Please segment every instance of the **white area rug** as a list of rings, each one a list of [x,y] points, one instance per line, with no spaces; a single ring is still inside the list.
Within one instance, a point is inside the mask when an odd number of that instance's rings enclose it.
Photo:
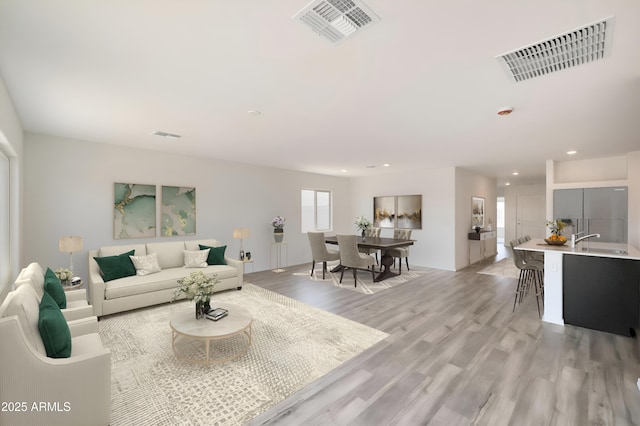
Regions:
[[[104,345],[112,351],[112,425],[239,425],[249,420],[388,336],[388,334],[246,283],[241,291],[232,290],[213,295],[212,307],[216,301],[241,305],[253,314],[253,340],[249,351],[238,359],[224,364],[205,367],[177,360],[172,352],[169,319],[174,312],[185,310],[194,311],[194,305],[187,300],[105,317],[98,324]],[[204,352],[204,343],[189,345],[186,350]],[[232,346],[241,343],[232,340],[224,350],[234,350]],[[211,347],[225,344],[213,342]]]
[[[479,271],[477,273],[492,275],[502,276],[514,278],[519,278],[520,270],[516,267],[512,258],[505,258]]]
[[[305,276],[311,280],[326,283],[338,287],[347,289],[365,294],[373,294],[405,283],[413,279],[428,273],[429,269],[417,269],[414,267],[408,272],[403,264],[401,275],[383,280],[379,282],[373,282],[370,271],[362,270],[357,270],[357,286],[354,286],[354,281],[352,271],[348,270],[345,271],[342,283],[339,282],[340,278],[340,272],[334,273],[329,272],[340,263],[338,261],[327,262],[327,272],[324,280],[322,277],[322,262],[316,263],[313,276],[310,276],[310,268],[305,272],[297,272],[292,274],[298,276]],[[379,267],[377,264],[375,274],[379,275]],[[397,273],[397,268],[392,271]]]

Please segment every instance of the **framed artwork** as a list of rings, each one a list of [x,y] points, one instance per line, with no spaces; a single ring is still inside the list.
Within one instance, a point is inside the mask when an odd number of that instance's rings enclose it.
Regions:
[[[421,229],[422,201],[422,195],[407,195],[405,196],[397,196],[397,214],[396,227],[406,229]]]
[[[396,196],[384,196],[382,197],[374,197],[374,227],[389,228],[394,228],[396,221]]]
[[[196,189],[192,187],[162,186],[161,228],[161,236],[179,236],[194,235],[196,232]]]
[[[121,183],[114,183],[114,239],[122,239],[152,237],[156,237],[156,186],[152,185]]]
[[[478,197],[472,196],[472,228],[481,227],[479,228],[484,228],[485,203],[485,199],[482,197]]]

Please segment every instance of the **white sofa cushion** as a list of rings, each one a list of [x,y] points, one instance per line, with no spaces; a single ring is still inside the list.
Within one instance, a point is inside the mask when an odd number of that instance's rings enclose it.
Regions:
[[[39,299],[41,299],[43,295],[44,291],[44,274],[43,270],[40,265],[36,262],[32,262],[25,268],[21,272],[16,280],[16,286],[24,284],[28,282],[34,289]]]
[[[169,268],[178,268],[184,266],[184,257],[183,252],[185,249],[185,245],[183,241],[175,241],[171,242],[149,243],[146,245],[148,254],[157,253],[160,266],[163,270]]]
[[[34,289],[29,285],[22,285],[14,291],[9,293],[0,307],[0,317],[17,316],[24,333],[31,344],[39,353],[46,356],[46,351],[40,333],[38,326],[39,312],[39,299]]]
[[[142,276],[160,272],[161,268],[158,261],[157,253],[153,253],[143,256],[129,256],[133,263],[136,270],[136,275]]]
[[[165,269],[155,274],[144,276],[135,276],[122,278],[105,283],[105,299],[114,299],[166,289],[178,288],[177,280],[183,278],[189,274],[190,269],[183,267],[173,268]],[[236,268],[226,265],[209,265],[209,267],[200,269],[206,274],[215,273],[218,279],[220,280],[237,276],[237,272]]]
[[[142,244],[130,244],[132,245],[109,246],[101,247],[97,257],[116,256],[130,251],[135,249],[134,256],[142,256],[147,255],[146,245]]]
[[[187,268],[205,268],[208,266],[207,259],[209,255],[210,249],[203,250],[198,250],[194,251],[188,250],[184,250],[184,266]]]

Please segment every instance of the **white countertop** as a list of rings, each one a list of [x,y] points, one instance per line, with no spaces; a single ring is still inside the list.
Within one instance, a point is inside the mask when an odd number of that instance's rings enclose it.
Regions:
[[[557,246],[546,244],[544,239],[533,239],[516,247],[516,249],[534,251],[546,252],[544,251],[560,252],[568,254],[613,258],[640,260],[640,250],[628,244],[604,243],[598,242],[595,238],[579,242],[575,248],[570,248],[570,240],[564,246]],[[623,251],[628,254],[618,253],[614,251]],[[590,249],[596,251],[584,251],[584,249]],[[599,249],[606,251],[598,251]]]

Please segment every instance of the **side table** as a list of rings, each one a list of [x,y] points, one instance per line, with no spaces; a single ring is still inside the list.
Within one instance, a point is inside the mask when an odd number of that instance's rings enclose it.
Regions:
[[[63,285],[63,288],[65,292],[82,288],[84,284],[83,282],[78,283],[80,284],[70,285]]]
[[[251,267],[251,272],[254,272],[254,259],[248,260],[245,258],[243,261],[243,269],[246,265],[250,265]],[[246,271],[243,272],[246,273]]]

